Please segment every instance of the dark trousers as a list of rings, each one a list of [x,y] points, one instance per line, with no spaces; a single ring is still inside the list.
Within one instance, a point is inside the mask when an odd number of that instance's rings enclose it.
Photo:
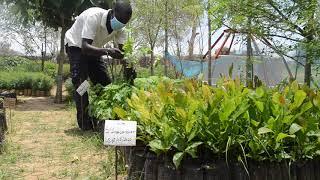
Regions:
[[[76,90],[89,76],[91,81],[94,85],[99,84],[105,86],[111,83],[110,77],[106,74],[106,68],[103,62],[100,57],[90,56],[82,54],[81,49],[77,47],[65,47],[69,58],[70,64],[70,70],[72,78],[72,82]],[[77,114],[77,120],[79,127],[83,130],[89,130],[94,128],[95,124],[92,118],[89,117],[88,112],[88,106],[89,102],[88,97],[88,93],[85,93],[82,97],[75,91],[73,95],[76,104]]]

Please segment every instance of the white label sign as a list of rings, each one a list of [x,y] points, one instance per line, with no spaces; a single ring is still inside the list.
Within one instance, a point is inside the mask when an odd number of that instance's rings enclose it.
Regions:
[[[83,96],[89,89],[90,85],[88,81],[86,79],[78,88],[76,91],[77,91],[80,96]]]
[[[113,120],[107,120],[105,121],[104,138],[104,145],[117,146],[136,146],[137,126],[137,122],[135,121],[131,121]]]

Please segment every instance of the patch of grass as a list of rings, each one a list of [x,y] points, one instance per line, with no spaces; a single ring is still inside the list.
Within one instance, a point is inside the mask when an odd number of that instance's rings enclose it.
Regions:
[[[20,145],[13,145],[12,141],[7,139],[7,141],[3,144],[2,149],[2,154],[0,154],[0,179],[15,179],[20,176],[20,175],[26,171],[23,167],[16,166],[17,162],[20,161],[25,163],[26,162],[30,162],[31,158],[32,158],[30,153],[24,152]]]
[[[3,154],[0,154],[0,179],[34,179],[35,177],[39,179],[53,179],[57,178],[64,179],[113,179],[114,173],[114,148],[106,148],[103,144],[103,140],[100,135],[93,132],[84,132],[78,129],[75,116],[76,114],[74,106],[70,106],[66,108],[60,108],[61,105],[52,104],[45,100],[38,100],[35,98],[30,101],[26,98],[25,102],[19,105],[12,118],[12,124],[14,131],[9,133],[7,137],[7,142],[3,148]],[[36,107],[38,108],[30,108],[30,111],[26,111],[26,107]],[[41,112],[36,110],[41,108]]]
[[[4,164],[14,164],[18,161],[16,160],[25,161],[29,161],[31,157],[31,154],[24,152],[21,146],[12,144],[10,140],[8,140],[3,144],[2,151],[4,153],[0,154],[0,167]]]
[[[0,179],[7,179],[9,176],[8,172],[4,171],[5,170],[0,169]]]

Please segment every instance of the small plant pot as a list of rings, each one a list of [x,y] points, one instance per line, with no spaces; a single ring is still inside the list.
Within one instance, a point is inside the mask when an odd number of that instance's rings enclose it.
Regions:
[[[216,161],[208,162],[204,164],[203,163],[204,175],[204,179],[209,180],[223,179],[229,180],[230,178],[230,171],[228,165],[225,160],[218,160]]]
[[[246,171],[243,165],[244,164],[242,164],[238,162],[233,162],[232,164],[231,162],[230,172],[231,170],[230,177],[231,179],[244,180],[249,180],[249,176]],[[271,180],[273,180],[272,178]]]
[[[186,158],[186,159],[182,161],[181,165],[182,171],[182,175],[184,180],[202,179],[203,179],[204,172],[201,166],[201,164],[199,160],[197,159],[193,159],[190,157],[191,158]]]
[[[28,90],[26,89],[24,89],[24,96],[27,96],[28,94]]]
[[[38,97],[40,96],[40,91],[38,90],[36,90],[35,96]]]
[[[144,174],[144,180],[157,180],[158,176],[158,170],[159,162],[160,162],[156,154],[149,152],[148,152],[146,156],[145,164],[144,165],[144,169],[145,173]]]
[[[36,90],[36,94],[35,95],[36,97],[40,97],[40,90]]]
[[[39,97],[45,97],[45,91],[40,90],[39,93]]]
[[[157,180],[176,180],[184,178],[181,176],[182,174],[180,170],[176,168],[172,162],[172,158],[170,157],[163,157],[165,158],[161,161],[159,161],[158,168],[158,173]]]
[[[32,90],[32,96],[36,96],[36,90]]]
[[[126,155],[129,167],[128,171],[128,175],[129,179],[145,179],[143,178],[144,176],[143,171],[145,163],[146,157],[145,155],[146,151],[146,146],[138,141],[137,142],[137,146],[133,147],[132,147],[126,152],[130,152],[126,154]]]
[[[24,94],[24,90],[19,90],[19,91],[18,95],[21,96],[25,95]]]
[[[48,97],[50,96],[50,91],[45,91],[45,96]]]
[[[27,96],[32,96],[32,89],[27,89]]]

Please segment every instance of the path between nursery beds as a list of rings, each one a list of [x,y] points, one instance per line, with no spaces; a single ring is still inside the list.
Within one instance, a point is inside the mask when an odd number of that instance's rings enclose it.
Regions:
[[[10,130],[6,137],[6,143],[2,154],[0,154],[0,179],[112,179],[113,167],[113,153],[111,149],[103,147],[100,139],[92,132],[82,133],[77,127],[75,121],[75,109],[65,104],[59,105],[53,103],[53,98],[29,98],[19,97],[20,102],[17,107],[12,113],[12,120],[8,123]]]

